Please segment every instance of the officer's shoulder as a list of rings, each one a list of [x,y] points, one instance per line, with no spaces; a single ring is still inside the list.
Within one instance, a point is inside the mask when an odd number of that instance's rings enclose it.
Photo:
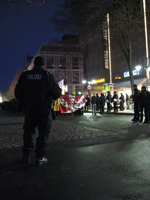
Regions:
[[[41,70],[49,76],[54,76],[53,73],[45,69]]]
[[[26,76],[31,73],[31,70],[27,70],[29,71],[25,71],[21,73],[20,77],[22,78]]]

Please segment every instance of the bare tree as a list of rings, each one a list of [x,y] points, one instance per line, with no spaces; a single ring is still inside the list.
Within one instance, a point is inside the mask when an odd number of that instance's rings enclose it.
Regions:
[[[60,6],[60,10],[56,11],[54,15],[50,20],[51,23],[55,25],[55,31],[72,33],[80,36],[85,68],[87,73],[87,79],[88,77],[88,69],[86,64],[88,53],[88,46],[89,42],[97,37],[97,31],[101,29],[102,22],[104,18],[104,15],[108,12],[110,15],[110,24],[111,34],[117,42],[119,48],[124,54],[127,61],[130,74],[131,87],[132,89],[134,84],[133,80],[132,69],[132,53],[135,46],[135,41],[140,41],[141,38],[144,38],[144,30],[142,2],[141,0],[86,0],[88,1],[82,0],[65,0],[64,3]],[[118,38],[116,40],[115,36]]]
[[[111,33],[113,33],[113,39],[119,50],[123,52],[127,61],[130,74],[130,79],[132,91],[133,93],[133,87],[134,83],[132,71],[133,71],[132,63],[133,57],[132,58],[133,51],[137,48],[141,47],[140,42],[144,42],[142,40],[144,37],[144,21],[143,16],[142,1],[138,0],[114,0],[113,8],[109,9],[110,15],[110,23]]]
[[[72,34],[79,35],[80,39],[80,43],[82,51],[83,58],[84,64],[84,70],[86,78],[88,79],[89,74],[88,73],[87,63],[88,51],[88,47],[89,41],[94,40],[92,39],[96,36],[95,32],[96,22],[97,20],[94,19],[95,11],[96,6],[92,6],[97,2],[94,0],[65,0],[64,3],[59,6],[59,10],[56,11],[54,15],[50,18],[50,23],[54,24],[55,28],[55,31]]]

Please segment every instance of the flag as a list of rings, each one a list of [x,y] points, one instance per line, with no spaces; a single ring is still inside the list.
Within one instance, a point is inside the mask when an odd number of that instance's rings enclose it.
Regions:
[[[84,95],[80,96],[68,95],[62,95],[60,98],[60,103],[59,108],[60,106],[60,111],[62,114],[66,113],[70,113],[75,112],[75,111],[80,109],[85,106],[85,99]]]

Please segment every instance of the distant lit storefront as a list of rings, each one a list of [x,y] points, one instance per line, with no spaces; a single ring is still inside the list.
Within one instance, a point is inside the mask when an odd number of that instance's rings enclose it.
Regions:
[[[121,93],[124,95],[125,101],[126,102],[127,97],[130,97],[132,93],[131,83],[130,80],[124,81],[119,80],[121,81],[119,82],[114,84],[114,91],[116,91],[118,95],[119,98],[121,95]],[[136,84],[138,89],[141,90],[141,88],[146,81],[146,78],[144,77],[138,78],[139,76],[137,75],[140,75],[140,70],[133,70],[133,72],[134,84]],[[124,78],[129,78],[130,76],[130,75],[129,71],[127,71],[123,73],[123,78],[126,79]]]
[[[94,84],[92,81],[91,86],[91,95],[93,95],[93,93],[96,93],[100,96],[103,91],[104,94],[105,86],[104,88],[105,78],[101,78],[96,80],[95,79]]]

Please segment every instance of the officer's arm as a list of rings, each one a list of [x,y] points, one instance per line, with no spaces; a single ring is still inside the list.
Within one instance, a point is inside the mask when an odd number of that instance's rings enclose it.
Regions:
[[[49,74],[49,80],[50,90],[50,94],[53,100],[54,100],[58,99],[61,95],[61,89],[58,84],[54,76],[52,75],[54,74]]]
[[[21,75],[15,88],[14,93],[15,96],[19,103],[23,104],[23,91],[22,82],[21,78],[22,80],[22,75]]]

